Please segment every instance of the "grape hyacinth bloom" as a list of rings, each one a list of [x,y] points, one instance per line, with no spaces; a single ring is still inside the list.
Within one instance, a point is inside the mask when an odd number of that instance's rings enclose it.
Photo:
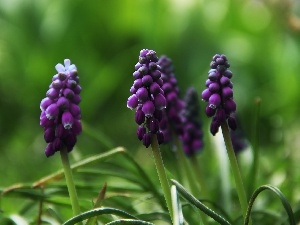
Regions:
[[[200,151],[203,147],[203,141],[202,124],[200,118],[200,106],[197,92],[194,87],[190,87],[186,92],[184,99],[185,107],[184,105],[183,116],[184,119],[183,124],[183,133],[182,137],[183,147],[184,151],[187,156],[191,156]]]
[[[208,73],[208,78],[206,82],[206,89],[202,93],[202,99],[206,102],[208,102],[205,112],[208,117],[213,117],[213,120],[211,124],[210,131],[214,135],[218,132],[219,128],[223,122],[227,121],[229,126],[232,130],[236,130],[236,123],[235,118],[231,116],[236,110],[236,105],[233,99],[233,85],[230,80],[232,76],[232,72],[228,69],[230,65],[225,55],[216,54],[210,64],[211,68]]]
[[[164,110],[164,114],[161,122],[160,123],[161,128],[164,135],[164,143],[170,142],[171,137],[171,132],[173,128],[175,134],[179,136],[183,134],[182,123],[182,117],[181,113],[183,109],[183,101],[179,97],[179,89],[176,78],[174,72],[172,61],[168,57],[163,55],[159,58],[158,63],[161,69],[161,78],[164,82],[162,88],[165,94],[167,105],[166,109]]]
[[[82,128],[80,123],[81,115],[80,107],[78,105],[81,99],[80,97],[81,87],[79,84],[79,79],[76,66],[71,63],[69,59],[64,59],[64,65],[58,63],[55,67],[58,73],[53,76],[52,82],[46,94],[46,98],[43,99],[40,104],[41,111],[40,124],[44,129],[44,139],[48,144],[45,151],[47,157],[54,155],[56,151],[66,148],[69,153],[72,150],[77,140],[77,136],[81,133]]]
[[[137,130],[137,135],[138,139],[142,141],[146,148],[148,148],[152,141],[152,134],[156,134],[159,144],[163,143],[164,139],[163,133],[160,130],[160,123],[162,118],[163,112],[162,110],[166,107],[166,100],[162,89],[163,81],[161,78],[161,74],[160,67],[157,62],[158,62],[158,58],[155,51],[146,49],[140,50],[139,62],[135,66],[135,72],[133,73],[134,81],[133,85],[130,89],[131,95],[128,99],[127,103],[127,107],[131,109],[136,109],[135,116],[135,121],[139,126]]]

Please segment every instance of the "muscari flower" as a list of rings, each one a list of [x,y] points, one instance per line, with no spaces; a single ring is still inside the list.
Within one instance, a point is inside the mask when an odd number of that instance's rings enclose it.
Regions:
[[[158,58],[155,51],[146,49],[140,50],[139,62],[135,66],[135,72],[133,73],[134,81],[133,85],[130,89],[131,95],[128,99],[127,103],[127,107],[131,109],[136,109],[135,116],[135,121],[139,126],[136,133],[139,140],[141,140],[146,147],[148,148],[151,143],[152,139],[152,134],[157,134],[157,139],[159,144],[163,143],[164,139],[163,133],[160,130],[160,125],[159,125],[163,115],[163,110],[166,106],[166,100],[162,89],[163,81],[161,78],[161,74],[160,67],[157,63],[158,62]]]
[[[76,66],[71,63],[69,59],[64,59],[64,65],[58,63],[55,67],[58,73],[52,77],[52,81],[46,94],[47,97],[42,100],[40,104],[41,111],[40,124],[44,129],[44,139],[48,144],[45,151],[47,158],[63,148],[67,148],[68,152],[72,150],[77,140],[77,135],[80,135],[82,129],[80,121],[81,115],[80,107],[78,105],[81,100],[80,96],[81,88],[79,84],[79,79]]]
[[[164,143],[170,141],[171,137],[172,129],[176,135],[180,136],[183,132],[182,125],[182,117],[181,113],[183,109],[183,101],[179,97],[179,89],[176,78],[173,71],[173,65],[171,60],[166,56],[160,56],[158,63],[161,68],[161,76],[163,83],[162,89],[164,92],[166,99],[166,103],[167,107],[164,111],[164,114],[161,122],[160,123],[162,131],[164,135]]]
[[[206,82],[206,89],[202,93],[202,99],[209,103],[206,107],[206,115],[213,118],[210,128],[211,133],[214,135],[217,133],[219,128],[223,122],[227,121],[229,126],[232,130],[236,130],[236,123],[235,118],[231,116],[236,110],[236,105],[233,99],[233,85],[230,80],[232,76],[232,72],[228,69],[230,65],[225,55],[216,54],[210,64],[211,68],[208,73],[208,79]]]
[[[184,151],[187,156],[192,156],[203,148],[203,141],[202,124],[200,118],[200,106],[197,92],[194,88],[190,87],[186,92],[184,99],[185,107],[184,105],[183,116],[184,120],[183,121],[183,133],[182,137],[183,147]]]

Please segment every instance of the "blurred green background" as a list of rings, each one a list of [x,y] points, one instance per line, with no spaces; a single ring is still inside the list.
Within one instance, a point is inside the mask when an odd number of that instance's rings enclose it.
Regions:
[[[72,155],[72,160],[106,151],[111,146],[123,146],[134,152],[141,145],[135,135],[136,125],[134,121],[134,113],[125,106],[133,80],[132,74],[141,49],[146,48],[155,50],[158,56],[165,54],[173,60],[176,75],[182,96],[188,86],[194,86],[201,96],[212,56],[217,53],[224,53],[228,58],[233,72],[234,92],[241,124],[249,138],[253,138],[254,106],[254,99],[259,96],[262,100],[260,119],[260,148],[264,157],[262,163],[267,174],[280,169],[287,170],[282,165],[285,158],[292,155],[294,160],[288,169],[294,174],[293,178],[299,178],[300,167],[296,163],[300,158],[299,150],[300,120],[299,76],[300,42],[300,5],[298,1],[286,0],[165,0],[106,0],[98,1],[68,0],[0,0],[0,144],[1,148],[0,167],[0,188],[19,182],[31,182],[60,168],[61,164],[58,154],[47,159],[44,154],[43,129],[39,126],[40,102],[44,97],[53,76],[56,72],[54,66],[67,58],[78,67],[82,90],[82,100],[81,105],[84,130]],[[96,129],[98,138],[104,138],[102,144],[88,133],[86,128]],[[209,121],[203,116],[206,131]]]

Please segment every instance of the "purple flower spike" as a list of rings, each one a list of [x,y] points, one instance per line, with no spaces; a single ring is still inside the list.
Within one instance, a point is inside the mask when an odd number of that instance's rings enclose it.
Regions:
[[[158,63],[161,69],[162,74],[161,78],[163,81],[162,89],[166,98],[166,107],[164,111],[164,115],[165,119],[163,119],[161,123],[164,128],[162,131],[165,137],[164,144],[170,141],[172,130],[170,129],[174,129],[175,134],[179,136],[182,135],[183,129],[182,125],[183,121],[182,115],[183,105],[184,105],[182,101],[179,97],[179,89],[176,78],[174,73],[173,64],[171,60],[166,56],[160,56]]]
[[[184,97],[185,106],[183,112],[183,119],[184,117],[183,126],[183,134],[181,138],[183,143],[183,147],[184,151],[187,156],[191,156],[198,152],[202,150],[203,145],[203,141],[202,124],[200,119],[200,106],[199,102],[198,95],[195,89],[191,87],[186,91],[185,98]]]
[[[70,152],[76,143],[77,138],[76,136],[80,134],[82,129],[80,121],[81,115],[80,108],[78,105],[81,99],[79,95],[81,88],[79,85],[79,79],[75,65],[71,63],[69,59],[64,60],[64,65],[58,63],[55,67],[58,73],[53,76],[51,85],[46,94],[47,98],[43,99],[40,104],[41,111],[40,124],[44,129],[44,139],[48,144],[45,150],[46,157],[50,157],[65,147]]]
[[[210,64],[211,68],[208,73],[208,79],[205,84],[206,88],[202,93],[202,97],[203,101],[208,102],[205,112],[208,117],[214,117],[210,129],[212,134],[215,135],[218,131],[222,123],[226,121],[231,129],[235,129],[236,125],[235,120],[231,116],[236,110],[236,105],[233,99],[233,86],[230,80],[232,76],[232,72],[228,69],[230,65],[225,55],[216,54]]]
[[[166,106],[166,101],[163,90],[161,88],[163,82],[160,77],[161,77],[161,73],[160,68],[158,64],[158,59],[155,52],[147,49],[140,50],[139,62],[135,66],[135,70],[136,70],[133,74],[134,81],[133,86],[129,89],[132,94],[128,99],[127,103],[127,107],[131,109],[136,109],[135,117],[135,121],[139,126],[136,132],[138,139],[142,141],[143,145],[147,148],[150,146],[152,139],[152,134],[157,134],[158,143],[161,144],[164,139],[163,135],[160,131],[160,122],[162,119],[162,111]]]

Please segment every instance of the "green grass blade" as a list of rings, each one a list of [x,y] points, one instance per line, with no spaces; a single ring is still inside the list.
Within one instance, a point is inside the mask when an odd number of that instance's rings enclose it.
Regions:
[[[269,190],[276,194],[279,198],[288,215],[290,225],[296,225],[296,224],[293,212],[291,207],[288,201],[281,191],[278,188],[271,185],[262,185],[257,189],[255,190],[250,199],[246,215],[244,225],[248,225],[251,212],[254,202],[257,197],[261,192],[265,190]]]
[[[152,223],[140,220],[136,220],[120,219],[122,220],[118,220],[105,224],[108,225],[120,225],[118,224],[123,225],[155,225]]]
[[[199,209],[214,220],[222,225],[230,225],[230,223],[225,219],[221,216],[213,211],[202,203],[192,195],[180,184],[175,180],[171,179],[171,182],[177,187],[178,191],[182,196],[184,198],[193,205]]]
[[[88,219],[92,217],[99,216],[105,214],[111,214],[127,218],[133,219],[137,219],[136,217],[124,211],[118,209],[112,208],[96,208],[98,209],[93,209],[80,214],[80,215],[74,217],[65,222],[63,225],[73,225],[84,220]]]

